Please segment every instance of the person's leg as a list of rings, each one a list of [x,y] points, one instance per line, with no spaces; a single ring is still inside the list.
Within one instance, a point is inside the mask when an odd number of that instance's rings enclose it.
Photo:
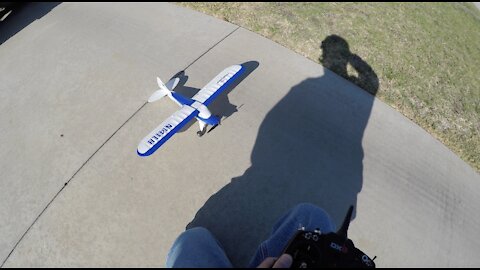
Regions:
[[[232,266],[224,251],[215,238],[207,229],[200,227],[195,227],[184,232],[177,238],[169,252],[166,262],[166,268],[231,268]]]
[[[255,255],[250,262],[250,267],[257,267],[266,257],[279,257],[286,247],[288,243],[296,233],[300,227],[304,227],[306,231],[311,231],[318,229],[323,233],[328,233],[335,230],[335,226],[329,215],[322,209],[312,204],[302,203],[293,208],[278,221],[273,228],[270,238],[262,243],[257,250]]]

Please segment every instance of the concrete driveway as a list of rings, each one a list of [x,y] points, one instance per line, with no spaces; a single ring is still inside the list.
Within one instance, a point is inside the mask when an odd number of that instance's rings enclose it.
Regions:
[[[209,228],[220,241],[235,265],[245,265],[259,243],[266,238],[275,219],[299,202],[311,202],[324,208],[340,224],[350,203],[357,207],[348,235],[360,249],[377,258],[377,267],[456,267],[480,265],[480,176],[432,136],[375,97],[319,65],[267,39],[234,25],[172,4],[160,3],[31,3],[0,24],[0,195],[0,261],[3,267],[91,267],[164,266],[166,254],[174,240],[186,227],[201,226]],[[186,75],[178,91],[191,96],[226,66],[243,63],[248,67],[248,74],[211,106],[212,111],[223,116],[223,124],[202,138],[196,136],[197,124],[190,125],[147,159],[136,155],[138,141],[178,108],[167,99],[146,105],[146,100],[157,87],[155,77],[168,78],[184,68]],[[368,79],[376,79],[374,69]]]

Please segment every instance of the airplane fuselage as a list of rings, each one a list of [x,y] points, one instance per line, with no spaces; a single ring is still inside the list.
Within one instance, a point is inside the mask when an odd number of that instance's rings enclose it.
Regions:
[[[219,118],[214,115],[212,115],[208,108],[203,104],[195,100],[185,97],[180,94],[175,92],[176,91],[172,91],[168,95],[170,99],[171,99],[181,107],[186,106],[192,107],[193,108],[198,111],[200,113],[196,116],[197,120],[204,122],[206,124],[214,126],[219,124],[220,120]]]
[[[211,131],[220,124],[220,117],[212,114],[207,107],[210,104],[223,92],[231,85],[233,81],[241,75],[245,70],[242,65],[233,65],[223,70],[198,92],[191,98],[184,97],[180,94],[173,91],[180,81],[180,77],[175,77],[171,79],[165,85],[158,76],[157,81],[159,89],[152,94],[148,99],[149,103],[157,101],[166,96],[167,96],[179,106],[182,107],[174,113],[160,124],[146,136],[141,140],[137,148],[137,154],[140,156],[148,156],[155,152],[160,147],[175,134],[178,132],[194,118],[198,119],[199,129],[196,134],[200,137]],[[207,131],[208,125],[213,126]]]

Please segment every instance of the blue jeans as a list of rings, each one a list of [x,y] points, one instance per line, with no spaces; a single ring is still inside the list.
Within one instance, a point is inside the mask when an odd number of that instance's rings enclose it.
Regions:
[[[323,209],[311,204],[304,203],[296,206],[283,216],[275,225],[269,238],[260,245],[257,250],[249,265],[251,267],[257,267],[266,257],[279,257],[292,237],[293,237],[300,227],[305,227],[306,230],[311,230],[320,229],[322,233],[328,233],[335,230],[335,226],[329,215]],[[232,265],[220,244],[215,238],[207,229],[201,227],[197,227],[188,230],[181,234],[174,243],[167,257],[166,267],[171,268],[181,268],[185,267],[200,268],[231,268]]]

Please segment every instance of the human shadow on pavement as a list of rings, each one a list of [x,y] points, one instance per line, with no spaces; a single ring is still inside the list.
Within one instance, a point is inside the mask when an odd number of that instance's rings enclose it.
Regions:
[[[187,229],[199,226],[209,229],[218,239],[235,266],[247,266],[257,247],[262,241],[267,239],[274,222],[289,209],[302,202],[312,203],[326,210],[331,216],[336,224],[340,225],[350,205],[356,206],[357,196],[362,187],[363,177],[363,158],[362,139],[378,87],[378,79],[372,68],[358,56],[351,53],[347,42],[341,37],[333,35],[326,38],[322,43],[322,55],[319,60],[325,67],[333,70],[360,85],[367,86],[370,94],[344,81],[327,69],[322,77],[307,79],[294,86],[269,112],[261,124],[251,156],[251,166],[241,176],[233,178],[230,183],[210,197],[191,222],[187,225]],[[359,73],[357,77],[349,77],[347,70],[348,63]]]
[[[241,64],[245,70],[241,75],[237,78],[219,95],[215,99],[208,107],[210,111],[213,115],[218,115],[221,119],[220,125],[226,119],[235,113],[241,105],[240,106],[230,103],[228,96],[235,88],[257,68],[258,68],[259,64],[257,61],[249,61]],[[174,90],[185,97],[192,98],[201,89],[185,86],[185,85],[188,80],[188,76],[186,75],[185,71],[181,71],[177,73],[171,78],[178,77],[180,80],[177,86]],[[179,131],[183,132],[189,129],[197,121],[191,121]],[[204,83],[206,85],[209,81]]]
[[[19,32],[30,24],[34,21],[41,18],[48,13],[54,8],[62,2],[29,2],[27,3],[20,3],[16,5],[11,14],[6,17],[4,21],[0,22],[0,45]]]

